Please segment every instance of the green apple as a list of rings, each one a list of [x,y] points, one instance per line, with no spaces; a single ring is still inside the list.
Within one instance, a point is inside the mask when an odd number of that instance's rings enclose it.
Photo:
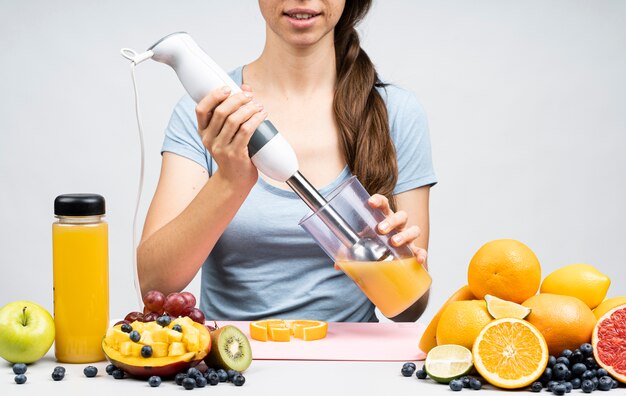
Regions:
[[[0,309],[0,356],[12,363],[31,363],[37,361],[47,353],[55,339],[55,326],[53,318],[47,310],[39,305],[28,301],[16,301],[6,305]]]

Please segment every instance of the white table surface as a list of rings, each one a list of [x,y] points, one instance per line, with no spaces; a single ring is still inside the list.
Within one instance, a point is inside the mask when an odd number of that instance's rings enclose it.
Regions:
[[[105,368],[108,363],[104,361],[92,364],[98,368],[98,375],[94,378],[84,377],[83,370],[88,364],[62,364],[66,369],[66,375],[62,381],[56,382],[51,379],[53,368],[58,365],[51,350],[47,355],[36,363],[28,366],[26,383],[22,385],[15,384],[11,365],[4,360],[0,365],[0,396],[25,395],[131,395],[135,396],[148,395],[179,394],[186,391],[190,395],[206,394],[271,396],[346,395],[356,396],[371,395],[381,396],[402,395],[451,395],[451,391],[447,385],[438,384],[431,380],[419,380],[414,376],[405,378],[399,373],[403,362],[292,361],[264,360],[255,360],[245,373],[246,383],[241,387],[237,387],[230,383],[221,383],[216,386],[208,386],[187,391],[170,380],[164,381],[159,388],[151,388],[146,381],[128,378],[117,380],[106,374]],[[491,394],[513,394],[513,392],[496,389],[487,384],[480,392],[487,392]],[[623,387],[612,390],[608,396],[626,395],[626,389]],[[478,391],[463,389],[461,395],[471,394]],[[571,394],[582,394],[581,390],[574,390]],[[421,367],[422,362],[416,362],[417,368]],[[523,394],[533,394],[524,389]]]

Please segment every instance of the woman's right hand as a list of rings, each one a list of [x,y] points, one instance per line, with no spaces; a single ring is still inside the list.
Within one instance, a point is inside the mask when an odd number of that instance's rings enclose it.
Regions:
[[[257,182],[258,172],[250,159],[247,146],[251,136],[267,115],[262,106],[253,100],[253,95],[248,85],[242,85],[242,92],[229,96],[231,92],[230,87],[224,87],[213,90],[196,105],[196,113],[198,124],[198,131],[204,145],[218,165],[218,172],[227,180],[239,183],[244,183],[250,188]]]

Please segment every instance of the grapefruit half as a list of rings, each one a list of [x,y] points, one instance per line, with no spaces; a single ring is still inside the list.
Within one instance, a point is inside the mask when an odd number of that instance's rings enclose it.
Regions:
[[[602,316],[598,321],[594,329],[592,336],[592,341],[594,356],[599,365],[608,371],[614,378],[623,383],[626,383],[626,303],[611,310]]]

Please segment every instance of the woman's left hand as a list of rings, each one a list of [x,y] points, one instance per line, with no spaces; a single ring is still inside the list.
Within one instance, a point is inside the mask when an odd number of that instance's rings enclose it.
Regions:
[[[379,209],[385,214],[386,218],[378,224],[377,231],[384,235],[394,230],[398,232],[390,239],[392,246],[398,246],[407,245],[417,258],[418,263],[425,265],[427,257],[427,251],[424,249],[415,245],[415,241],[419,237],[421,232],[419,227],[415,225],[407,226],[408,214],[402,210],[395,212],[391,210],[388,199],[384,196],[380,194],[374,194],[369,198],[368,203],[370,207]]]

